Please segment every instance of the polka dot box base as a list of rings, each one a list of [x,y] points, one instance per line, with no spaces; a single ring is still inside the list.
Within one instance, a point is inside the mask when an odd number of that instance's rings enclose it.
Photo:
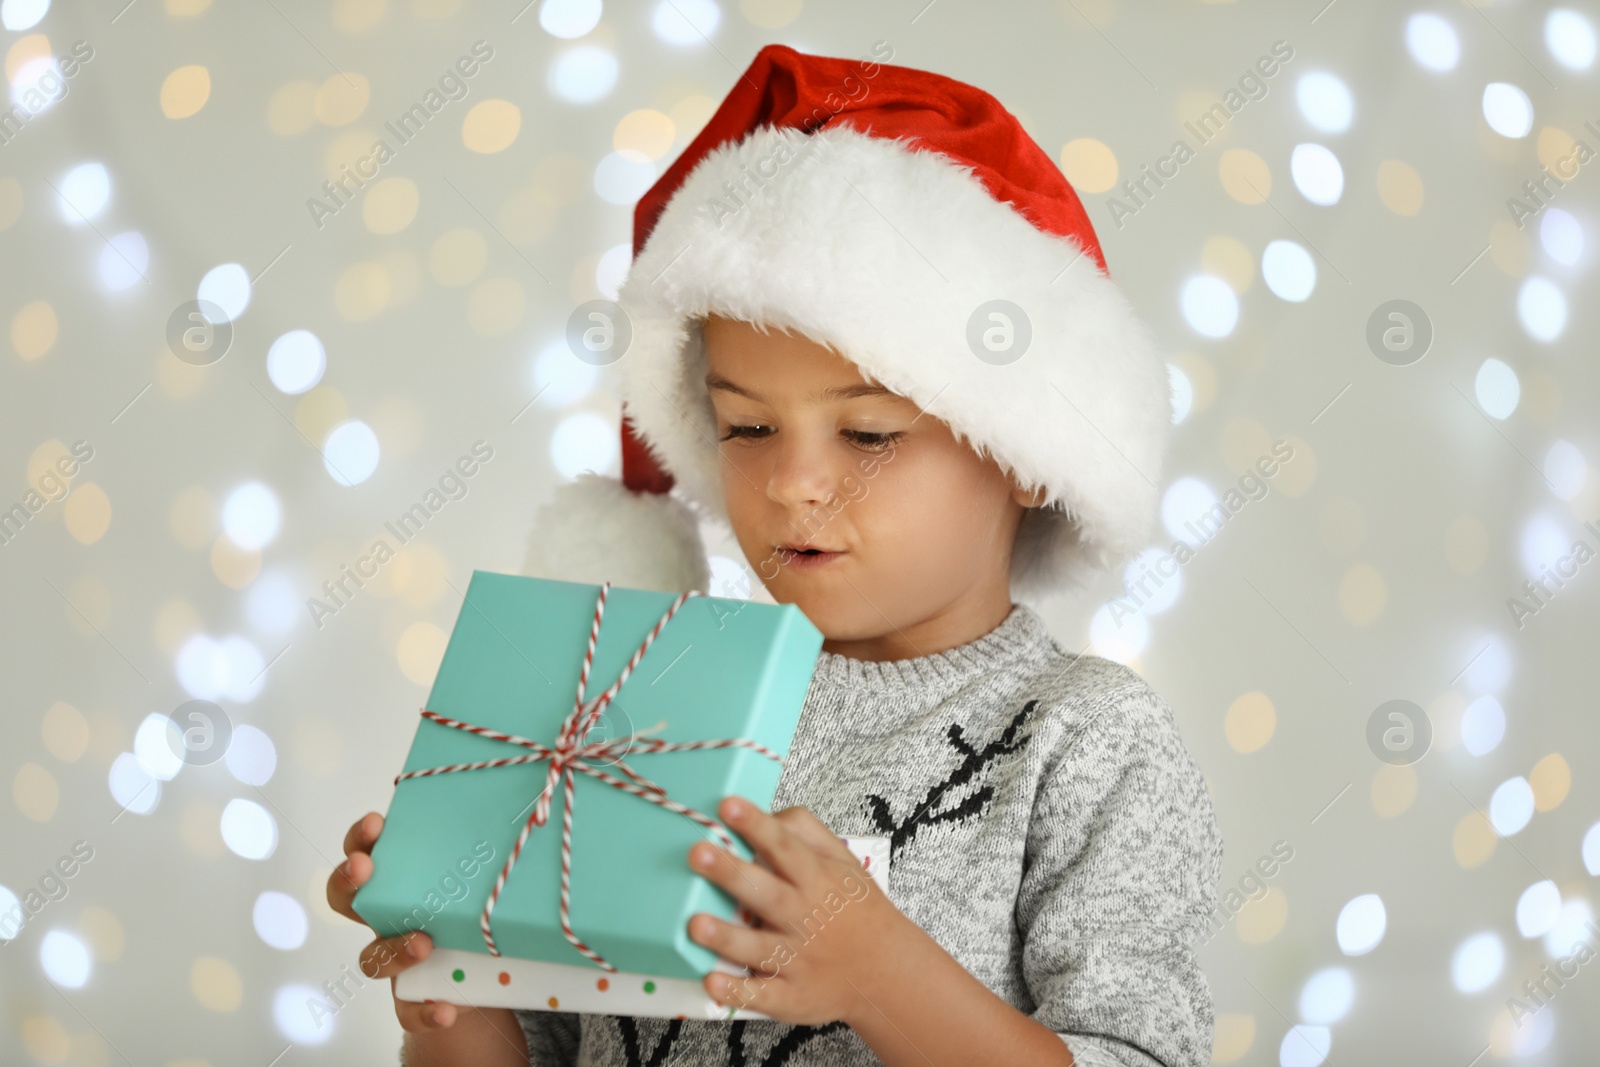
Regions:
[[[625,972],[609,973],[591,964],[574,965],[501,957],[463,950],[436,949],[429,959],[405,971],[397,978],[395,993],[402,999],[447,1001],[465,1005],[651,1017],[699,1019],[768,1018],[759,1011],[721,1007],[707,995],[699,980],[662,978]],[[841,837],[882,892],[888,892],[889,841],[887,837]],[[749,975],[749,969],[720,960],[714,969],[739,976]],[[748,925],[748,914],[741,912],[737,921]]]

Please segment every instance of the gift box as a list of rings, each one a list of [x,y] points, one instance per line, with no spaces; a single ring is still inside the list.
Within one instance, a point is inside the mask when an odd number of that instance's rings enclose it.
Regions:
[[[746,1007],[722,1006],[707,995],[701,980],[624,972],[602,972],[593,967],[500,957],[453,949],[436,949],[429,958],[405,970],[396,978],[395,995],[405,1001],[435,1000],[473,1006],[667,1018],[732,1020],[771,1018],[765,1013]],[[840,837],[880,892],[888,893],[890,842],[887,836],[855,837]],[[718,959],[713,968],[741,979],[751,977],[751,969]],[[837,898],[840,912],[866,892],[864,885],[851,885]],[[750,915],[742,909],[732,921],[749,927]],[[790,936],[790,944],[798,954],[804,951],[803,940]],[[760,986],[752,980],[752,991]]]
[[[815,668],[823,637],[796,607],[474,571],[373,853],[374,875],[353,899],[356,912],[383,937],[424,929],[438,949],[473,954],[479,965],[516,959],[580,967],[597,977],[624,973],[696,980],[717,965],[715,953],[687,937],[687,920],[701,911],[735,922],[735,899],[688,867],[688,850],[706,839],[748,860],[756,857],[715,815],[721,799],[736,794],[768,809]]]

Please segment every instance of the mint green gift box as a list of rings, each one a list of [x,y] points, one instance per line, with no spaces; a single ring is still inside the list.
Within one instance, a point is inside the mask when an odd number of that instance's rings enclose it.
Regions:
[[[821,648],[822,635],[796,607],[694,595],[687,600],[657,636],[587,739],[610,740],[641,732],[662,742],[742,738],[786,756]],[[699,911],[733,921],[735,898],[688,868],[687,851],[700,839],[722,844],[711,831],[687,817],[575,770],[571,860],[570,919],[575,935],[620,971],[697,979],[713,968],[717,954],[689,939],[686,922]],[[439,947],[489,953],[479,923],[485,903],[549,773],[549,760],[404,779],[397,784],[373,857],[375,874],[353,899],[356,912],[383,937],[422,928]],[[572,710],[601,586],[474,571],[426,706],[438,715],[554,746],[558,729]],[[602,969],[569,942],[559,926],[563,789],[557,780],[546,825],[534,827],[494,907],[490,927],[501,955]],[[745,746],[716,749],[625,753],[627,766],[664,789],[668,797],[717,821],[720,800],[735,793],[769,809],[782,767]],[[608,689],[677,595],[610,586],[584,700],[589,702]],[[421,719],[403,771],[533,754],[524,747]],[[728,829],[736,855],[754,859],[744,841]],[[627,777],[602,760],[599,768],[624,781]]]

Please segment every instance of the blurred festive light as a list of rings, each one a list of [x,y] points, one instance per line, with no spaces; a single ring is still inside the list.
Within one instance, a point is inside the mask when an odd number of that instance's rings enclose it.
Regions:
[[[1186,419],[1192,408],[1194,397],[1193,385],[1187,374],[1174,364],[1168,363],[1169,389],[1173,406],[1172,421],[1174,425],[1182,423]]]
[[[1181,294],[1181,307],[1186,320],[1197,333],[1210,338],[1222,338],[1231,334],[1237,322],[1239,310],[1238,300],[1232,288],[1221,278],[1206,273],[1191,277],[1185,282]]]
[[[1550,931],[1556,924],[1561,912],[1561,900],[1559,890],[1553,881],[1543,880],[1530,885],[1520,896],[1516,908],[1516,921],[1519,931],[1524,938],[1540,937]]]
[[[254,786],[265,785],[275,772],[277,756],[274,744],[266,733],[253,725],[243,724],[233,729],[225,756],[226,766],[231,774],[241,783]]]
[[[1472,659],[1462,676],[1468,688],[1477,693],[1493,693],[1502,691],[1510,680],[1513,665],[1508,647],[1498,635],[1490,635],[1473,642],[1472,647],[1475,651]]]
[[[1139,611],[1152,615],[1164,612],[1175,603],[1182,589],[1182,574],[1175,559],[1166,551],[1157,547],[1149,547],[1140,553],[1124,570],[1124,588],[1134,600]]]
[[[598,381],[599,369],[595,365],[575,357],[571,349],[564,339],[550,342],[537,355],[532,364],[532,381],[534,392],[541,404],[554,408],[564,407],[582,398],[592,390]]]
[[[231,635],[223,639],[220,646],[223,659],[226,679],[222,694],[226,698],[242,703],[252,701],[263,687],[265,662],[261,653],[255,645],[242,636]]]
[[[1301,75],[1296,85],[1296,99],[1303,116],[1319,130],[1336,133],[1348,129],[1352,120],[1354,107],[1352,94],[1344,81],[1330,73],[1316,71]]]
[[[322,379],[326,365],[325,349],[315,334],[308,330],[296,329],[283,334],[270,346],[267,358],[267,370],[273,385],[286,394],[297,395],[308,391]]]
[[[1581,223],[1570,213],[1559,208],[1547,207],[1541,215],[1539,231],[1541,245],[1549,256],[1558,262],[1568,266],[1576,265],[1582,256],[1584,245],[1584,232]]]
[[[1572,899],[1561,903],[1558,917],[1544,939],[1544,949],[1550,956],[1559,958],[1571,955],[1590,940],[1588,926],[1594,919],[1593,913],[1587,902],[1581,899]]]
[[[278,829],[272,815],[260,805],[246,799],[236,798],[229,801],[221,814],[220,831],[224,842],[231,851],[245,859],[263,860],[272,856],[278,842]]]
[[[102,163],[91,162],[78,165],[72,169],[62,178],[58,187],[60,194],[59,210],[63,219],[71,225],[81,225],[100,214],[107,204],[110,194],[110,180],[108,171]]]
[[[1548,1047],[1556,1030],[1556,1013],[1554,1009],[1539,1011],[1531,1016],[1519,1016],[1517,1026],[1512,1027],[1509,1051],[1511,1055],[1520,1059],[1524,1059],[1536,1056]]]
[[[223,311],[227,321],[236,320],[249,305],[252,289],[248,273],[241,264],[229,263],[213,268],[202,278],[197,291],[197,299],[210,302]]]
[[[1208,513],[1219,504],[1216,495],[1206,483],[1194,477],[1184,477],[1173,482],[1164,493],[1161,508],[1161,515],[1164,527],[1172,537],[1192,547],[1198,547],[1217,531],[1208,527]]]
[[[1090,622],[1090,642],[1095,654],[1109,660],[1125,663],[1137,657],[1147,647],[1149,636],[1148,618],[1141,612],[1127,610],[1127,605],[1115,610],[1112,604],[1104,604],[1096,611]]]
[[[195,634],[183,643],[177,656],[175,667],[179,682],[190,695],[198,699],[215,700],[223,697],[240,702],[248,702],[258,695],[264,683],[264,660],[259,650],[245,638],[234,635],[218,641],[205,634]]]
[[[1291,176],[1296,187],[1310,203],[1326,206],[1337,203],[1342,195],[1344,179],[1341,165],[1336,155],[1326,147],[1316,143],[1303,143],[1296,146],[1291,155]]]
[[[1298,1024],[1289,1029],[1280,1043],[1279,1054],[1279,1067],[1319,1067],[1326,1059],[1331,1047],[1331,1031],[1325,1026]]]
[[[1315,1024],[1329,1024],[1337,1022],[1346,1015],[1352,1006],[1354,994],[1354,984],[1351,972],[1344,967],[1327,967],[1313,974],[1302,989],[1299,1001],[1299,1013],[1304,1021]]]
[[[1507,364],[1497,358],[1488,358],[1480,366],[1475,379],[1475,392],[1479,403],[1484,412],[1496,419],[1507,419],[1515,410],[1520,400],[1520,381],[1515,371]]]
[[[632,205],[656,180],[655,165],[631,153],[613,151],[604,156],[596,166],[594,174],[593,187],[598,196],[610,203],[620,205]]]
[[[260,482],[248,482],[234,489],[227,497],[222,510],[222,525],[227,536],[240,547],[249,550],[259,549],[270,543],[277,535],[281,522],[281,511],[277,496],[272,489]]]
[[[549,449],[552,464],[559,473],[570,479],[587,469],[604,474],[618,458],[619,447],[616,427],[611,421],[591,412],[578,412],[562,420],[552,433]]]
[[[1548,342],[1555,340],[1563,332],[1567,318],[1567,301],[1561,290],[1552,282],[1544,278],[1535,276],[1525,279],[1519,288],[1517,304],[1519,320],[1527,333],[1537,340]]]
[[[124,290],[145,279],[145,272],[149,265],[149,247],[143,235],[136,231],[127,231],[114,237],[102,248],[98,262],[98,270],[102,283],[112,291]]]
[[[1501,783],[1492,794],[1489,805],[1489,818],[1496,831],[1503,837],[1513,836],[1527,826],[1535,810],[1535,800],[1531,786],[1525,777],[1516,776]]]
[[[1463,712],[1460,728],[1463,747],[1473,756],[1481,756],[1493,750],[1503,738],[1505,730],[1505,714],[1502,706],[1496,698],[1490,695],[1483,695],[1474,700]]]
[[[602,14],[602,0],[544,0],[539,9],[539,19],[541,27],[553,36],[564,39],[574,39],[587,35],[598,23]]]
[[[606,299],[615,301],[620,288],[631,266],[632,251],[630,244],[624,243],[612,247],[602,254],[597,263],[595,274],[596,287]]]
[[[330,1004],[324,991],[298,983],[281,986],[273,997],[273,1017],[284,1038],[297,1044],[315,1045],[324,1043],[334,1035],[337,1004]],[[313,1010],[313,1006],[319,1006],[321,1010]]]
[[[1593,876],[1600,876],[1600,822],[1595,822],[1586,833],[1581,843],[1580,853],[1586,870]]]
[[[1350,956],[1363,955],[1370,952],[1380,944],[1385,934],[1387,919],[1385,906],[1378,894],[1363,894],[1352,899],[1343,906],[1336,921],[1336,939],[1343,953]]]
[[[1533,107],[1530,99],[1522,89],[1510,83],[1496,82],[1486,86],[1482,98],[1482,107],[1484,118],[1495,132],[1507,138],[1517,139],[1527,136],[1531,129],[1533,121]]]
[[[297,949],[305,942],[308,932],[307,914],[297,900],[285,893],[269,890],[261,893],[255,902],[252,913],[253,926],[261,940],[271,947],[287,951]]]
[[[269,636],[281,636],[293,627],[302,608],[298,589],[286,573],[280,570],[269,570],[258,577],[248,588],[245,595],[245,612],[250,622],[256,629]]]
[[[1314,290],[1317,275],[1315,263],[1309,252],[1296,242],[1279,239],[1269,243],[1262,255],[1262,276],[1273,293],[1282,299],[1292,302],[1304,302]]]
[[[108,773],[108,785],[113,798],[120,809],[137,814],[146,814],[155,809],[161,797],[161,784],[144,770],[135,754],[125,751],[115,759]]]
[[[51,930],[43,938],[40,945],[40,963],[47,977],[56,985],[76,989],[86,985],[92,971],[92,961],[87,947],[77,936],[60,930]]]
[[[1561,558],[1570,555],[1573,540],[1568,534],[1561,520],[1551,513],[1541,512],[1530,517],[1524,525],[1520,539],[1520,558],[1526,573],[1534,579],[1543,578],[1547,572],[1555,569]],[[1556,571],[1558,578],[1571,576]]]
[[[714,0],[659,0],[654,10],[652,27],[657,36],[671,45],[682,46],[705,44],[719,26],[721,10]]]
[[[548,78],[548,88],[553,94],[570,103],[581,104],[593,103],[607,96],[615,86],[618,74],[618,64],[614,54],[595,46],[578,46],[567,51],[551,66]]]
[[[207,635],[197,633],[183,643],[176,658],[175,669],[179,683],[193,698],[213,700],[221,696],[227,685],[228,664],[221,645]]]
[[[329,433],[323,447],[326,471],[336,483],[349,487],[365,482],[376,470],[380,457],[380,448],[377,436],[368,424],[359,420],[351,420],[340,424]]]
[[[1451,972],[1452,982],[1460,992],[1469,994],[1479,992],[1489,987],[1499,978],[1505,962],[1504,946],[1498,934],[1491,931],[1477,934],[1466,939],[1459,945],[1452,957]]]
[[[1406,45],[1414,59],[1424,68],[1437,72],[1446,72],[1454,69],[1459,60],[1460,52],[1459,39],[1452,25],[1442,17],[1431,13],[1419,13],[1411,16],[1406,25]]]
[[[7,31],[20,32],[33,28],[43,18],[50,8],[50,0],[5,0],[0,5],[0,22]]]
[[[1551,10],[1546,17],[1544,31],[1546,44],[1554,58],[1564,66],[1574,70],[1586,70],[1594,63],[1596,52],[1596,33],[1594,27],[1584,15],[1569,9],[1560,8]]]
[[[135,733],[134,752],[141,768],[152,777],[164,781],[171,780],[182,769],[183,763],[178,753],[174,751],[168,739],[168,731],[173,728],[173,721],[166,715],[158,712],[148,714],[141,722]]]

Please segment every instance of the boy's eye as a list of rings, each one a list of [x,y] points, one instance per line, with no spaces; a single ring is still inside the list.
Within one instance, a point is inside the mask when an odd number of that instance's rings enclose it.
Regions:
[[[865,450],[875,452],[888,450],[904,436],[904,431],[886,432],[872,432],[846,429],[840,433],[853,444]],[[772,427],[760,424],[731,424],[720,439],[726,441],[735,439],[760,440],[770,435]]]
[[[847,430],[843,434],[855,444],[869,451],[883,451],[889,449],[904,436],[903,432],[874,432]]]

